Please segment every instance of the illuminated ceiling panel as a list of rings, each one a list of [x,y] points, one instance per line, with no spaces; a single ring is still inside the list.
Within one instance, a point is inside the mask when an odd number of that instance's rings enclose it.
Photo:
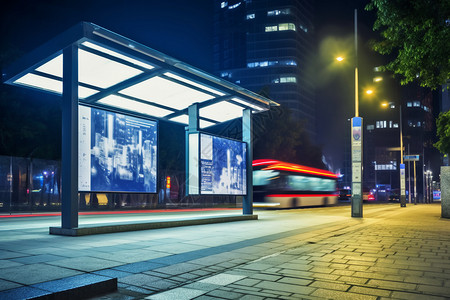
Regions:
[[[100,103],[122,109],[129,110],[150,116],[163,117],[174,112],[169,110],[168,110],[144,103],[132,100],[118,96],[112,95],[104,98],[98,101]]]
[[[123,55],[119,53],[100,46],[86,41],[81,44],[85,46],[91,48],[118,58],[129,62],[138,66],[145,67],[143,68],[149,69],[153,69],[154,67],[153,66],[138,60],[132,58],[128,56]]]
[[[102,88],[107,88],[142,73],[142,71],[97,55],[88,52],[81,49],[78,50],[79,57],[79,82]]]
[[[232,98],[232,100],[245,106],[249,106],[250,107],[254,110],[259,111],[263,111],[264,109],[258,106],[247,102],[241,99],[234,97],[236,98]]]
[[[62,81],[60,81],[41,76],[29,73],[28,73],[15,81],[14,83],[26,86],[31,87],[37,88],[53,92],[60,94],[62,94]]]
[[[188,125],[189,119],[188,115],[184,114],[170,119],[168,120]],[[214,125],[216,125],[216,123],[215,123],[200,119],[199,122],[200,129],[201,128],[205,128]]]
[[[168,73],[164,73],[164,75],[186,83],[196,87],[198,87],[202,89],[210,92],[220,96],[224,96],[226,94],[222,92],[215,89],[210,88],[204,85],[200,84],[171,73],[167,72]]]
[[[48,62],[42,65],[35,70],[52,75],[61,78],[63,77],[63,57],[61,53],[60,55],[54,58]]]
[[[169,107],[172,107],[176,109],[184,109],[196,102],[202,102],[214,98],[214,96],[201,92],[163,78],[158,77],[154,77],[120,91],[120,93],[137,98]]]
[[[188,125],[189,119],[188,115],[184,114],[185,115],[181,115],[170,119],[168,120],[176,122],[181,123],[187,125]]]
[[[223,101],[205,107],[200,109],[200,116],[220,122],[224,122],[233,119],[237,118],[242,116],[243,107],[224,101]]]

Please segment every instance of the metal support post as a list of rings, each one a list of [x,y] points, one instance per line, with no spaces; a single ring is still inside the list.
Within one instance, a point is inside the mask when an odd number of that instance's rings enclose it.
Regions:
[[[78,228],[78,48],[75,44],[63,49],[63,85],[62,108],[62,162],[61,166],[62,178],[62,228],[67,229]]]
[[[198,150],[198,135],[194,136],[195,135],[190,136],[191,133],[198,133],[199,123],[199,112],[197,102],[188,107],[189,122],[186,128],[185,142],[186,156],[185,165],[186,163],[186,187],[185,192],[186,196],[193,194],[199,194],[199,172],[198,167],[199,163]],[[197,145],[192,145],[191,151],[195,152],[197,153],[190,153],[190,144],[195,143]],[[197,161],[195,161],[195,157],[197,157]]]
[[[246,180],[247,188],[246,194],[243,199],[243,215],[253,215],[253,175],[252,171],[253,151],[252,126],[252,114],[251,109],[246,109],[243,111],[242,122],[242,139],[247,145],[246,165],[247,176]]]

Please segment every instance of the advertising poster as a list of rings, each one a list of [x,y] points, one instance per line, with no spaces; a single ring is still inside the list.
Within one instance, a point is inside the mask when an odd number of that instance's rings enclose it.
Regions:
[[[200,188],[201,194],[236,195],[242,195],[246,194],[246,144],[241,142],[205,134],[200,134],[200,173],[201,177],[200,184]]]
[[[156,193],[157,151],[157,122],[94,108],[79,106],[79,191],[106,192],[125,192]]]

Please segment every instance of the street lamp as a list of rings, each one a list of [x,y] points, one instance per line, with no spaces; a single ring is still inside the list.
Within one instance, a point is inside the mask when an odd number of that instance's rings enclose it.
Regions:
[[[406,194],[405,173],[405,167],[403,159],[403,144],[402,123],[402,107],[400,103],[399,107],[399,111],[400,119],[399,117],[400,141],[400,206],[402,207],[406,207]],[[391,108],[395,107],[392,102],[388,102],[386,101],[381,104],[381,106],[385,108],[391,105]]]
[[[358,75],[357,42],[357,11],[355,8],[354,13],[354,24],[355,58],[355,116],[351,120],[351,149],[352,171],[352,184],[351,217],[362,217],[362,173],[363,133],[362,119],[359,115],[359,103],[358,94],[359,90],[358,85]],[[344,61],[344,56],[340,56],[335,59],[340,62]]]
[[[359,91],[358,84],[358,80],[357,37],[357,11],[355,8],[354,13],[354,19],[355,63],[355,78],[355,116],[351,120],[351,149],[352,171],[352,186],[351,215],[353,217],[362,217],[362,164],[363,142],[363,121],[361,117],[359,117],[359,102],[358,95]],[[335,58],[338,62],[342,62],[345,59],[342,55]]]

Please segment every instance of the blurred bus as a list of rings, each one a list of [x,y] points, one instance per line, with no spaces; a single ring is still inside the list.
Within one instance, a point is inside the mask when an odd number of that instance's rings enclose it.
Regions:
[[[329,171],[284,162],[275,160],[253,160],[253,177],[254,207],[293,208],[293,207],[330,205],[338,203],[338,192],[336,187],[337,175]]]

